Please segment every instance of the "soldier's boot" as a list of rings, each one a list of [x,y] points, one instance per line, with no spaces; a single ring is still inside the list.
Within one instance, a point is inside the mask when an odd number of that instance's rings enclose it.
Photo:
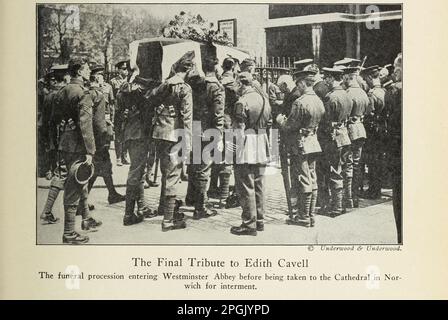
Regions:
[[[51,186],[49,190],[47,198],[44,209],[40,217],[41,223],[44,224],[54,224],[58,222],[60,218],[55,218],[53,214],[52,213],[52,209],[57,198],[59,194],[60,190],[58,187],[52,186]]]
[[[318,196],[318,190],[316,189],[317,190],[313,190],[311,194],[311,199],[309,212],[310,222],[310,227],[314,227],[315,223],[315,213]]]
[[[299,195],[298,202],[298,211],[296,215],[291,219],[288,219],[287,222],[289,224],[298,225],[306,227],[310,227],[311,226],[311,222],[309,214],[311,206],[312,197],[312,193],[310,192],[308,193],[302,193]]]
[[[137,215],[142,216],[145,218],[152,218],[156,216],[157,216],[157,212],[152,212],[152,210],[145,204],[144,193],[144,187],[143,183],[139,183],[136,189],[137,198],[136,196],[137,210]]]
[[[352,189],[352,180],[353,179],[349,178],[346,180],[346,184],[344,186],[344,192],[343,209],[343,213],[349,212],[350,210],[354,208],[353,204]]]
[[[115,188],[113,181],[112,175],[108,175],[108,176],[103,177],[103,179],[108,190],[108,200],[109,204],[119,203],[120,202],[125,201],[125,196],[118,193]]]
[[[75,219],[76,215],[77,207],[76,205],[64,205],[64,231],[62,241],[65,244],[86,244],[89,240],[88,236],[81,235],[75,231],[74,232],[75,226]]]
[[[337,188],[339,189],[332,189],[332,202],[331,211],[329,212],[331,217],[335,217],[343,213],[342,198],[343,200],[343,189],[341,188]]]
[[[217,215],[217,211],[212,209],[212,210],[208,209],[205,205],[206,197],[205,189],[206,183],[204,186],[202,182],[201,181],[201,185],[199,189],[203,192],[198,192],[196,200],[195,209],[193,215],[193,219],[197,220],[211,217]]]
[[[134,212],[135,208],[136,200],[136,186],[127,185],[126,190],[125,210],[125,214],[123,218],[123,224],[124,226],[128,226],[142,222],[144,218],[142,215],[139,215]]]
[[[162,202],[161,208],[160,208],[163,212],[164,217],[162,223],[162,231],[165,232],[178,229],[182,229],[186,228],[186,224],[184,220],[177,217],[175,213],[176,203],[176,198],[173,196],[165,196]]]
[[[102,224],[102,222],[98,220],[93,218],[90,214],[89,206],[87,202],[87,199],[81,199],[78,206],[78,211],[80,211],[82,216],[81,228],[82,230],[94,232],[98,230],[98,229]]]

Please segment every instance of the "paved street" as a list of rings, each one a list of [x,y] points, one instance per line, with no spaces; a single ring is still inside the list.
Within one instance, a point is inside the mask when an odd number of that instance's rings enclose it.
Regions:
[[[382,200],[361,200],[360,208],[349,213],[333,218],[321,215],[317,215],[316,227],[310,228],[286,225],[285,221],[287,208],[280,170],[271,166],[267,179],[266,222],[265,231],[259,232],[256,237],[248,236],[235,236],[230,233],[230,227],[241,223],[240,216],[241,208],[227,209],[220,209],[217,216],[198,221],[192,219],[193,207],[181,207],[186,217],[187,229],[165,232],[161,231],[161,216],[146,220],[138,225],[123,227],[122,220],[124,213],[124,202],[112,205],[107,203],[107,191],[101,178],[98,178],[95,186],[90,195],[89,202],[96,205],[92,215],[104,223],[97,232],[89,232],[90,244],[211,244],[232,244],[236,245],[249,244],[293,245],[298,244],[392,244],[396,243],[396,236],[391,197],[391,190],[383,190]],[[49,181],[44,178],[39,178],[37,194],[37,244],[60,244],[63,230],[63,216],[62,193],[58,197],[53,210],[54,215],[62,221],[53,225],[41,225],[39,220],[48,192]],[[116,167],[114,162],[114,181],[119,193],[125,194],[125,182],[129,166]],[[145,190],[145,200],[152,209],[157,209],[160,187]],[[183,181],[179,187],[183,199],[186,193],[187,183]],[[76,225],[80,232],[81,218],[77,217]]]

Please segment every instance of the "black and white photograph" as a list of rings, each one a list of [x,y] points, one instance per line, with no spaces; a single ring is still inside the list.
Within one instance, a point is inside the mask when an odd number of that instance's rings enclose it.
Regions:
[[[403,245],[402,219],[402,142],[403,4],[334,3],[330,4],[276,3],[201,4],[175,3],[40,3],[36,4],[36,245],[302,246],[315,245]]]

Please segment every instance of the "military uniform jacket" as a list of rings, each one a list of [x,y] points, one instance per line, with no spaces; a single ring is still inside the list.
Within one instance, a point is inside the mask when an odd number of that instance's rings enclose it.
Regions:
[[[268,123],[271,117],[271,108],[268,99],[262,95],[253,87],[248,87],[242,94],[235,105],[235,112],[232,121],[234,129],[240,129],[244,130],[244,147],[237,150],[237,163],[254,164],[266,164],[269,160],[269,142],[266,131]]]
[[[370,101],[365,91],[361,88],[357,82],[355,82],[347,88],[347,93],[349,98],[352,102],[352,108],[349,120],[348,121],[348,128],[349,136],[352,141],[362,138],[366,138],[366,133],[365,128],[363,124],[363,119],[369,109],[369,105]]]
[[[384,107],[385,89],[380,86],[382,85],[378,84],[368,91],[368,96],[370,102],[366,117],[368,123],[366,123],[366,118],[364,122],[365,125],[367,130],[373,133],[377,133],[381,135],[385,133],[386,129],[387,113]],[[370,129],[367,128],[370,125]]]
[[[154,139],[174,142],[178,142],[178,139],[175,134],[174,130],[179,129],[184,129],[184,139],[186,139],[187,146],[191,147],[192,113],[193,104],[192,97],[192,92],[191,88],[183,79],[176,75],[168,79],[152,92],[151,96],[162,102],[158,106],[157,104],[153,120],[153,129],[152,136]]]
[[[149,137],[152,119],[150,109],[147,101],[144,97],[144,93],[140,89],[135,90],[130,83],[124,82],[118,94],[120,104],[122,104],[128,112],[126,118],[123,118],[123,141],[146,139]]]
[[[92,97],[93,105],[93,126],[95,141],[97,148],[103,147],[109,144],[111,138],[108,134],[108,131],[106,121],[106,101],[103,93],[100,88],[91,85],[90,92]]]
[[[317,96],[324,102],[325,102],[325,99],[330,90],[323,80],[319,80],[314,84],[313,89]]]
[[[43,133],[50,149],[53,150],[57,147],[57,124],[54,113],[55,111],[55,105],[57,100],[56,98],[58,93],[64,86],[64,84],[59,84],[54,87],[50,89],[49,93],[44,97],[42,112],[42,127]]]
[[[396,140],[401,140],[402,131],[401,129],[402,107],[402,82],[399,82],[392,85],[387,91],[385,95],[385,106],[388,111],[389,116],[388,121],[387,129],[390,137]],[[397,146],[398,149],[402,146]]]
[[[206,77],[200,81],[193,91],[193,120],[202,122],[201,123],[202,132],[208,129],[213,128],[217,129],[222,133],[224,126],[224,120],[223,120],[225,104],[225,93],[224,88],[220,83],[216,77]]]
[[[325,138],[329,138],[336,143],[337,148],[352,144],[351,143],[346,126],[346,122],[350,115],[352,108],[352,103],[342,86],[336,86],[325,96],[325,114],[321,125]]]
[[[113,89],[111,85],[107,83],[104,83],[100,88],[100,89],[104,96],[105,102],[106,103],[105,110],[106,120],[113,122],[114,112],[114,106],[115,96],[113,92]]]
[[[124,115],[123,115],[126,109],[125,100],[124,102],[123,95],[121,89],[127,90],[128,88],[128,84],[126,78],[116,77],[111,80],[111,84],[113,92],[115,99],[115,106],[112,120],[120,125],[123,120],[124,120]],[[120,130],[120,128],[117,129]]]
[[[322,101],[316,94],[312,88],[308,88],[298,99],[296,99],[292,106],[291,112],[287,119],[281,128],[284,134],[286,132],[286,142],[290,153],[296,155],[304,155],[314,153],[318,153],[322,151],[317,138],[317,128],[325,112],[325,109]]]
[[[57,104],[61,112],[60,116],[67,124],[69,119],[73,120],[75,125],[72,129],[67,125],[61,136],[59,147],[60,151],[94,155],[96,149],[93,130],[93,120],[92,113],[93,102],[89,90],[84,87],[83,81],[76,79],[72,79],[70,83],[60,90],[57,95]]]
[[[111,86],[113,91],[113,95],[115,98],[119,90],[123,84],[123,83],[127,82],[126,79],[127,78],[122,78],[121,76],[117,76],[110,80]]]
[[[222,74],[221,83],[223,85],[225,92],[225,96],[224,119],[224,128],[231,128],[231,116],[234,111],[234,106],[238,99],[237,86],[234,78],[232,72],[227,71]]]
[[[286,94],[284,99],[283,104],[281,109],[281,113],[287,116],[289,116],[290,113],[292,108],[293,103],[302,95],[297,87],[294,87],[294,88],[290,93]]]

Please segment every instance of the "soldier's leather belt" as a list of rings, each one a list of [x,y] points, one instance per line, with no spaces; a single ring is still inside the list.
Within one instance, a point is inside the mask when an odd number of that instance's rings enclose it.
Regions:
[[[353,116],[349,118],[349,123],[353,123],[351,124],[356,123],[363,122],[363,117],[355,116]]]

